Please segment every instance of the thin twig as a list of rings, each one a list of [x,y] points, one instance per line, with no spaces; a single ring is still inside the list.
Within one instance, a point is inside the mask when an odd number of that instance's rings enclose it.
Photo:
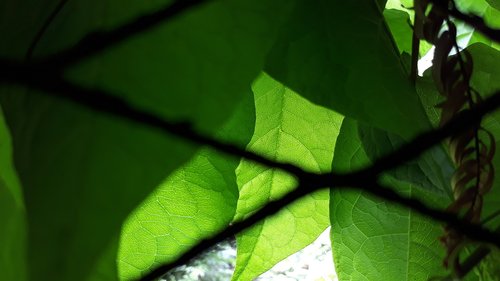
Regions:
[[[489,247],[485,246],[480,246],[479,248],[475,250],[472,254],[468,256],[466,260],[460,265],[460,268],[457,274],[459,278],[465,277],[470,271],[474,268],[485,258],[490,254],[491,250]]]
[[[63,8],[68,1],[69,0],[61,0],[58,4],[54,9],[47,19],[46,19],[41,27],[35,35],[27,51],[25,56],[25,60],[28,61],[32,58],[33,53],[36,47],[48,28],[53,21]]]
[[[466,258],[466,260],[460,265],[458,275],[457,277],[462,278],[464,277],[474,268],[485,258],[491,253],[491,247],[486,245],[482,245]],[[488,222],[496,217],[500,214],[500,210],[497,211],[490,215],[486,218],[481,221],[481,225],[484,225]],[[500,234],[500,226],[495,229],[495,233]]]
[[[487,224],[490,221],[494,219],[499,216],[500,216],[500,209],[498,210],[497,210],[491,214],[487,217],[482,220],[481,223],[483,225]]]
[[[155,11],[148,14],[142,15],[129,22],[114,29],[106,31],[98,31],[90,33],[83,38],[75,45],[54,55],[38,61],[38,63],[50,69],[60,69],[76,63],[101,52],[111,47],[121,43],[154,27],[172,20],[181,14],[208,1],[209,0],[177,0],[161,9]]]
[[[376,183],[361,183],[353,181],[358,185],[353,187],[368,192],[373,195],[390,201],[399,205],[410,209],[419,213],[420,214],[446,224],[457,231],[472,239],[473,240],[482,242],[488,240],[493,244],[500,248],[500,235],[492,232],[476,224],[471,223],[459,217],[452,213],[429,207],[421,201],[414,198],[405,197],[396,192],[395,190]]]
[[[451,16],[464,22],[473,27],[480,32],[492,40],[496,41],[496,42],[500,43],[500,30],[489,27],[485,22],[483,18],[473,14],[466,14],[457,9],[455,4],[449,7],[449,1],[437,0],[431,0],[429,1],[435,5],[443,12]]]
[[[457,276],[461,278],[464,277],[475,267],[485,258],[489,255],[491,251],[491,247],[489,246],[483,245],[476,249],[473,253],[468,256],[464,262],[460,265],[460,269]],[[495,233],[500,234],[500,227],[495,228]]]
[[[457,277],[462,278],[464,277],[474,268],[485,258],[491,253],[491,247],[486,245],[482,245],[466,258],[466,260],[460,265]],[[500,210],[497,211],[490,215],[486,218],[481,221],[481,225],[485,225],[488,222],[496,217],[500,214]],[[495,233],[500,233],[500,227],[496,227]]]
[[[45,65],[49,68],[54,69],[62,68],[80,61],[90,56],[97,54],[134,36],[163,23],[167,22],[193,7],[201,5],[209,1],[207,0],[178,0],[173,3],[163,8],[145,15],[140,16],[130,22],[113,29],[106,31],[96,31],[91,33],[86,36],[75,45],[52,56],[39,61],[39,63]],[[447,6],[447,1],[437,0],[429,0],[439,7],[446,13],[469,24],[493,40],[500,42],[500,30],[494,29],[487,26],[482,18],[475,15],[468,15],[461,12],[453,5],[449,10]]]
[[[476,124],[480,122],[483,117],[488,113],[496,109],[500,106],[500,91],[498,91],[478,104],[474,108],[465,110],[459,113],[447,123],[439,128],[422,133],[417,136],[411,141],[403,145],[398,149],[392,153],[385,156],[374,162],[372,166],[366,169],[366,174],[370,177],[395,168],[401,164],[415,158],[425,151],[454,134],[458,134],[465,131]]]

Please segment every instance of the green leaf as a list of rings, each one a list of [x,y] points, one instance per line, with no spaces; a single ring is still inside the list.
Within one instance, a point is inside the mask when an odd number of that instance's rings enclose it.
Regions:
[[[486,0],[490,6],[496,9],[496,10],[500,10],[500,0]]]
[[[12,149],[11,138],[4,120],[3,113],[0,108],[0,273],[0,278],[4,280],[17,280],[22,281],[27,280],[26,271],[26,227],[25,208],[20,184],[13,165]]]
[[[274,160],[293,163],[307,170],[317,172],[329,172],[335,142],[342,117],[338,114],[310,103],[264,73],[253,84],[256,106],[256,123],[254,136],[247,148],[264,155]],[[252,280],[285,258],[314,241],[328,227],[328,191],[319,191],[305,197],[284,209],[274,216],[256,225],[247,231],[237,236],[238,254],[233,280]],[[296,180],[288,174],[243,160],[237,170],[237,176],[240,193],[235,220],[244,218],[267,202],[278,198],[296,187]]]
[[[479,272],[481,277],[480,281],[500,281],[500,267],[498,266],[500,263],[500,251],[497,249],[493,248],[490,254],[483,260],[479,266]]]
[[[500,28],[500,13],[499,9],[494,6],[498,4],[497,0],[460,0],[456,2],[457,6],[460,10],[468,13],[472,13],[481,17],[484,19],[487,25],[493,28]],[[500,50],[500,44],[491,40],[480,32],[475,30],[472,27],[469,33],[470,39],[467,45],[471,45],[475,43],[483,43]]]
[[[427,116],[434,127],[439,126],[440,114],[441,114],[440,109],[436,107],[440,102],[442,100],[442,96],[438,92],[431,75],[431,68],[430,68],[424,72],[423,77],[417,77],[416,83],[416,87],[418,95],[421,101]]]
[[[166,137],[160,133],[138,125],[91,112],[65,102],[47,97],[34,92],[26,93],[20,87],[8,92],[3,88],[2,96],[7,120],[12,132],[16,164],[24,189],[29,226],[28,268],[30,276],[44,276],[45,280],[87,280],[103,252],[115,242],[111,241],[119,232],[122,222],[131,210],[171,171],[188,158],[193,151],[188,145]],[[111,270],[115,271],[115,258],[108,260]]]
[[[332,246],[336,270],[340,280],[424,280],[443,273],[441,261],[444,256],[444,248],[439,245],[438,238],[443,232],[438,224],[409,210],[356,190],[337,190],[332,187],[330,197],[330,215],[332,226]],[[350,170],[370,164],[370,160],[364,151],[358,136],[357,124],[354,120],[345,118],[336,145],[333,163],[333,169],[340,171]],[[384,183],[395,188],[404,195],[424,199],[435,206],[446,204],[449,200],[445,197],[429,193],[410,184],[389,178],[385,178]]]
[[[400,61],[399,52],[391,36],[378,6],[371,0],[342,1],[338,0],[301,1],[294,11],[290,21],[284,26],[280,39],[275,45],[265,68],[271,75],[314,103],[333,109],[347,116],[367,122],[372,125],[400,135],[407,139],[430,126],[415,94],[414,90]]]
[[[500,72],[498,67],[500,64],[500,51],[484,44],[478,43],[467,47],[467,49],[471,54],[473,58],[474,69],[473,70],[473,75],[471,79],[471,86],[475,89],[480,92],[483,97],[489,96],[500,89],[500,79],[498,79]]]
[[[174,170],[190,158],[194,151],[192,146],[144,127],[99,114],[22,88],[1,88],[0,101],[6,113],[6,120],[12,132],[16,167],[24,187],[29,225],[28,271],[31,279],[88,281],[98,275],[116,279],[116,251],[121,225],[129,213]],[[287,15],[289,1],[215,1],[187,12],[169,22],[133,38],[72,68],[65,75],[75,81],[90,87],[99,87],[116,92],[136,106],[173,120],[191,121],[196,129],[212,135],[218,131],[240,101],[251,94],[248,90],[250,83],[262,68],[266,54],[272,45],[278,28]],[[87,33],[96,29],[109,29],[163,5],[169,1],[138,1],[124,5],[122,1],[69,1],[53,21],[35,49],[34,57],[53,53],[74,44]],[[18,1],[4,0],[0,25],[2,40],[1,55],[22,59],[36,32],[51,12],[57,1],[46,0],[35,4],[25,0]],[[23,15],[32,16],[37,19],[26,19]],[[35,13],[30,10],[39,7]]]
[[[76,81],[123,93],[125,98],[144,108],[162,115],[171,120],[193,121],[196,129],[212,134],[229,117],[234,107],[244,96],[249,85],[262,69],[267,54],[275,39],[278,28],[288,15],[288,11],[293,1],[264,1],[227,0],[212,2],[200,8],[195,8],[181,17],[138,36],[94,59],[89,60],[70,71],[69,76]],[[82,8],[80,17],[84,17],[89,13]],[[114,5],[123,6],[123,2],[114,0]]]
[[[411,23],[409,15],[407,12],[395,9],[385,9],[383,13],[384,18],[387,23],[391,33],[397,45],[398,49],[400,53],[407,52],[405,53],[411,54],[412,50],[412,34]]]
[[[500,82],[498,78],[500,77],[500,70],[498,66],[500,65],[500,51],[483,44],[474,44],[467,48],[473,57],[474,69],[471,81],[472,87],[480,93],[482,97],[488,96],[500,90]],[[499,210],[500,202],[500,177],[495,176],[492,190],[484,196],[482,218],[486,218],[495,212]],[[487,116],[481,124],[495,136],[496,146],[496,152],[493,159],[493,164],[497,170],[500,165],[500,153],[498,153],[500,146],[500,114],[498,111]],[[489,221],[488,225],[494,228],[500,226],[500,217],[496,217],[496,219]]]
[[[450,182],[455,169],[453,164],[442,146],[435,146],[421,155],[416,159],[401,165],[387,173],[396,179],[404,182],[413,184],[414,186],[442,196],[451,195],[450,191],[451,189]],[[360,122],[358,125],[358,133],[362,146],[368,157],[372,162],[394,151],[406,143],[400,136],[367,125]]]
[[[500,70],[498,67],[500,64],[500,51],[481,43],[476,43],[466,48],[473,57],[474,68],[471,80],[471,86],[480,93],[482,97],[489,96],[500,89]],[[430,118],[434,124],[438,122],[440,113],[435,107],[442,99],[435,87],[430,76],[431,68],[424,75],[424,77],[418,80],[417,86],[418,92]],[[493,187],[491,191],[485,195],[483,205],[482,217],[485,218],[497,211],[500,203],[500,179],[495,176]],[[496,139],[496,148],[500,147],[500,114],[497,112],[489,115],[483,120],[482,125],[494,135]],[[500,167],[500,154],[495,152],[493,163],[495,167]],[[494,226],[500,225],[500,217],[495,220],[490,222],[489,225]]]
[[[410,7],[413,7],[413,0],[388,0],[383,14],[385,20],[397,46],[401,54],[404,52],[408,54],[412,54],[412,38],[413,32],[414,10]],[[422,57],[432,48],[432,45],[422,39],[419,44],[419,56]]]
[[[485,44],[479,43],[474,43],[465,49],[470,52],[473,58],[473,74],[471,80],[471,84],[472,88],[478,91],[484,97],[490,95],[500,89],[500,80],[497,79],[500,72],[498,69],[498,65],[500,65],[500,51],[493,48]],[[437,90],[435,86],[431,75],[432,67],[425,71],[424,76],[419,78],[417,81],[417,92],[429,119],[433,125],[437,125],[439,123],[440,115],[440,110],[435,106],[443,100],[443,98]]]
[[[386,7],[386,9],[397,9],[406,11],[410,11],[409,7],[410,8],[413,7],[413,3],[414,4],[412,0],[387,0]]]
[[[229,225],[235,213],[238,196],[238,189],[235,171],[239,163],[239,158],[229,158],[209,149],[202,149],[193,159],[170,175],[133,213],[128,219],[122,231],[118,258],[120,280],[132,280],[139,277],[160,264],[172,261],[198,241]],[[229,139],[234,143],[245,144],[249,142],[252,135],[255,118],[253,98],[242,104],[219,135],[220,138]]]

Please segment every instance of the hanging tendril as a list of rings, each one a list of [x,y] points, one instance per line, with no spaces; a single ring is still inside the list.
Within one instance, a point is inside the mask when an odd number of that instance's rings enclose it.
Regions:
[[[463,109],[472,108],[482,99],[478,92],[470,87],[470,81],[473,70],[473,58],[467,50],[460,51],[456,41],[457,29],[453,22],[439,9],[431,5],[429,0],[414,0],[415,15],[414,32],[417,39],[427,41],[435,46],[433,61],[432,76],[439,93],[444,97],[443,101],[436,106],[441,109],[440,126],[445,124]],[[452,160],[456,166],[456,170],[452,177],[451,184],[454,200],[448,207],[448,211],[461,215],[472,223],[480,223],[484,195],[493,187],[494,169],[492,161],[495,151],[495,141],[493,135],[483,127],[478,125],[464,133],[451,136],[446,144]],[[461,272],[459,254],[468,242],[462,234],[449,227],[445,226],[443,235],[440,239],[448,251],[443,264],[457,273]],[[448,0],[448,6],[454,8],[454,2]],[[451,56],[453,49],[457,53]]]

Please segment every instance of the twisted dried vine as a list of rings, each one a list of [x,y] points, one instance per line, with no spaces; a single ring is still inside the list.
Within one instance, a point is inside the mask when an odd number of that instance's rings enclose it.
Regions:
[[[436,6],[431,6],[429,0],[415,0],[415,21],[414,36],[419,39],[427,41],[435,46],[432,74],[436,86],[440,94],[444,97],[444,101],[437,105],[441,109],[440,126],[446,124],[459,112],[467,108],[474,108],[481,99],[479,93],[470,87],[470,81],[473,69],[473,58],[467,50],[460,51],[456,41],[456,27],[447,14]],[[495,143],[493,135],[478,124],[460,134],[453,134],[446,142],[451,158],[457,167],[451,182],[454,200],[446,210],[461,215],[467,220],[473,223],[480,223],[484,195],[492,188],[494,175],[494,167],[492,161],[495,150]],[[459,257],[460,252],[468,242],[465,236],[446,225],[441,241],[448,250],[444,262],[445,267],[452,267],[454,273],[458,274],[462,272]],[[448,6],[454,7],[454,1],[448,1]],[[449,56],[453,50],[457,53],[453,56]],[[443,31],[446,22],[447,29]]]

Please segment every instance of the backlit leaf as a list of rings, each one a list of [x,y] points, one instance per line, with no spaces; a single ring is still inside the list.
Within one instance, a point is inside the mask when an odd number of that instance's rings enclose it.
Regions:
[[[498,266],[500,263],[500,251],[497,249],[493,249],[491,253],[482,261],[480,266],[478,267],[481,269],[480,273],[481,279],[479,280],[484,281],[496,281],[500,280],[500,267]]]
[[[7,88],[2,86],[0,100],[5,112],[6,121],[12,132],[15,161],[24,190],[29,224],[28,271],[32,280],[72,280],[77,281],[93,279],[95,275],[116,277],[116,251],[121,225],[130,212],[174,170],[191,157],[195,150],[187,142],[165,136],[142,125],[133,124],[97,113],[18,87]],[[237,0],[233,1],[215,1],[188,11],[165,24],[155,27],[77,65],[64,74],[71,79],[86,86],[107,89],[131,102],[136,106],[172,120],[191,121],[195,129],[215,135],[240,101],[251,94],[248,90],[250,83],[262,68],[266,54],[272,45],[278,28],[287,15],[289,1],[251,1]],[[107,1],[69,1],[55,18],[35,48],[34,57],[56,53],[66,47],[71,46],[91,31],[112,28],[147,12],[156,10],[170,1],[138,1],[127,3],[111,0]],[[0,26],[2,41],[0,55],[12,58],[23,59],[36,33],[59,1],[46,0],[35,3],[25,0],[2,0]]]
[[[335,142],[342,117],[332,111],[313,105],[264,73],[255,81],[253,88],[256,104],[256,124],[254,136],[247,148],[265,155],[274,160],[293,163],[307,170],[317,172],[329,172]],[[328,191],[318,191],[285,208],[277,214],[237,236],[238,253],[236,267],[233,280],[252,280],[283,259],[311,243],[322,233],[329,224],[328,217]],[[294,178],[285,173],[243,160],[237,170],[237,176],[240,193],[235,220],[244,218],[270,200],[275,200],[296,187],[296,182]]]
[[[395,9],[385,9],[383,13],[385,19],[397,45],[398,49],[400,53],[407,52],[405,53],[411,54],[412,48],[412,32],[410,18],[407,12]]]
[[[451,186],[450,185],[452,175],[455,169],[447,153],[442,146],[438,145],[427,151],[418,158],[403,164],[388,172],[388,174],[401,181],[413,184],[416,187],[441,195],[450,195]],[[376,160],[394,151],[406,143],[400,136],[378,129],[362,123],[358,123],[358,132],[362,147],[371,161]]]
[[[330,215],[332,226],[332,246],[337,273],[340,281],[349,280],[427,280],[431,277],[443,274],[441,262],[444,255],[444,249],[439,245],[438,238],[442,233],[441,227],[436,223],[409,210],[356,190],[338,190],[331,188]],[[361,167],[370,163],[358,137],[357,123],[351,119],[345,118],[337,141],[333,163],[333,169],[343,171]],[[415,188],[410,184],[389,178],[385,178],[384,183],[395,188],[401,193],[407,196],[417,197],[435,205],[446,205],[449,199]]]
[[[172,261],[198,241],[227,226],[231,221],[235,213],[238,194],[235,171],[239,163],[239,158],[230,158],[208,149],[202,149],[193,159],[170,175],[133,213],[127,221],[122,232],[118,257],[120,280],[131,280],[163,263]],[[254,118],[253,98],[240,106],[237,112],[218,136],[243,145],[249,142],[253,131]]]
[[[386,25],[380,8],[373,0],[335,1],[320,0],[322,1],[301,1],[283,30],[280,39],[273,48],[266,67],[269,74],[285,84],[307,99],[315,103],[335,110],[347,116],[367,122],[372,125],[400,135],[406,139],[418,132],[428,127],[428,122],[420,105],[399,57],[399,52]]]

